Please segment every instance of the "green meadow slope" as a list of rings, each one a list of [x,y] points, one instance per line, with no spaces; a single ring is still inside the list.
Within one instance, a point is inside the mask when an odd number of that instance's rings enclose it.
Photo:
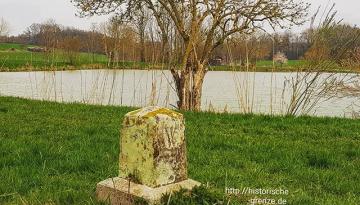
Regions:
[[[224,194],[225,187],[242,189],[246,187],[269,189],[281,188],[290,191],[286,196],[256,196],[277,199],[282,198],[287,200],[287,204],[296,205],[312,204],[331,205],[358,205],[360,200],[360,121],[348,119],[303,117],[279,117],[231,114],[198,113],[186,112],[186,132],[188,152],[189,172],[190,177],[205,184],[218,193]],[[97,182],[118,175],[119,132],[124,114],[135,108],[85,105],[81,104],[65,104],[37,101],[8,97],[0,97],[0,204],[97,204],[94,193]],[[231,197],[231,204],[245,204],[253,195]]]

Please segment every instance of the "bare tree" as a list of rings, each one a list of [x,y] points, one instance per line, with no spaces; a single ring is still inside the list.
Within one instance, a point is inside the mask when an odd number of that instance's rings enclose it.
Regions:
[[[257,60],[264,60],[269,58],[272,50],[272,40],[268,36],[268,35],[261,32],[257,32],[250,35],[245,35],[239,34],[231,38],[231,40],[227,41],[226,46],[220,46],[214,51],[215,56],[219,56],[223,57],[231,54],[231,58],[230,56],[227,57],[226,62],[243,66],[248,63],[252,66],[256,65]],[[248,58],[249,62],[245,62]],[[228,49],[223,48],[227,46]]]
[[[2,18],[0,20],[0,36],[7,36],[9,34],[9,30],[10,30],[8,22],[6,21]]]
[[[46,23],[41,24],[40,29],[39,35],[40,39],[40,44],[45,47],[46,52],[47,54],[48,62],[54,63],[55,59],[55,50],[58,46],[58,38],[61,30],[60,25],[57,24],[54,19],[50,19],[45,22]]]
[[[87,36],[87,43],[88,53],[91,53],[92,55],[92,63],[96,62],[95,61],[95,51],[96,43],[95,43],[97,39],[98,35],[97,30],[97,26],[94,22],[91,26],[90,31]]]
[[[75,36],[68,36],[64,38],[59,42],[59,46],[62,50],[65,56],[65,57],[70,65],[75,65],[76,63],[77,58],[78,58],[81,45],[80,39]]]
[[[119,35],[119,24],[115,24],[110,21],[109,22],[105,22],[100,25],[100,31],[102,34],[102,39],[104,51],[106,55],[108,58],[108,66],[110,66],[114,63],[115,59],[115,51],[116,45],[118,41]]]
[[[130,20],[132,23],[132,25],[135,29],[135,33],[138,37],[139,43],[138,41],[139,46],[138,50],[139,54],[139,59],[142,63],[146,61],[145,57],[146,45],[145,47],[146,35],[146,29],[150,19],[149,12],[149,10],[145,7],[144,7],[142,2],[138,2],[133,11],[134,12],[125,13],[125,15],[120,16],[116,16],[111,20],[119,24],[125,24],[129,22]]]
[[[145,56],[145,52],[146,46],[145,48],[146,33],[145,33],[147,25],[149,21],[149,13],[147,8],[141,4],[140,3],[136,6],[138,7],[135,9],[136,12],[132,14],[130,18],[133,18],[139,39],[139,45],[140,60],[141,62],[145,62],[146,61]]]
[[[281,66],[285,64],[287,64],[288,60],[288,59],[284,53],[282,52],[277,52],[279,53],[275,54],[273,58],[274,62],[275,62],[281,65]]]
[[[28,28],[27,27],[24,33],[27,38],[28,43],[33,45],[40,44],[40,38],[41,24],[36,23],[32,23]]]
[[[102,34],[104,51],[108,58],[108,66],[115,66],[121,61],[134,61],[138,55],[133,52],[128,51],[135,51],[137,46],[137,41],[135,29],[131,26],[114,18],[109,21],[101,24],[100,26],[100,30]]]
[[[187,1],[161,0],[156,1],[148,0],[72,0],[80,10],[81,15],[89,15],[115,13],[122,14],[136,10],[136,5],[140,3],[149,8],[156,19],[161,31],[164,31],[164,23],[159,19],[163,16],[167,16],[173,26],[182,51],[177,61],[170,64],[170,69],[175,82],[178,98],[178,108],[186,110],[200,110],[202,91],[202,87],[205,75],[208,70],[208,63],[213,51],[219,46],[223,44],[225,40],[237,33],[250,34],[263,27],[264,23],[267,23],[274,27],[279,26],[283,26],[285,21],[291,24],[299,24],[303,23],[303,18],[309,5],[302,2],[298,3],[293,0],[214,0],[191,0]]]

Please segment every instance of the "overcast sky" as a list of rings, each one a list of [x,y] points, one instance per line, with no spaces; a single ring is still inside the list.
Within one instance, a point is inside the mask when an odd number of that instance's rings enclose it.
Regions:
[[[74,27],[82,29],[89,29],[92,23],[98,23],[106,21],[108,17],[101,16],[103,17],[80,18],[75,16],[76,12],[76,9],[69,0],[0,0],[0,17],[4,18],[10,25],[12,35],[20,34],[29,26],[33,23],[40,23],[52,18],[61,25]],[[316,11],[319,5],[323,5],[323,8],[330,3],[336,3],[336,10],[338,10],[338,17],[344,19],[344,22],[354,25],[360,25],[360,0],[302,0],[312,3],[312,12]],[[295,31],[300,31],[298,27]]]

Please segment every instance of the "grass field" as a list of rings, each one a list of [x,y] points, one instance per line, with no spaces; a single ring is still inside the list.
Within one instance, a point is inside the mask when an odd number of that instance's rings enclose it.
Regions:
[[[16,71],[25,69],[30,68],[35,70],[39,70],[51,68],[58,68],[62,69],[68,66],[72,66],[79,67],[86,65],[95,64],[106,65],[107,59],[105,55],[94,54],[88,53],[78,53],[75,58],[74,62],[70,63],[70,60],[66,54],[60,50],[55,52],[54,54],[50,53],[32,52],[27,51],[27,47],[33,47],[30,45],[12,44],[4,43],[0,43],[0,67],[2,71]]]
[[[31,45],[16,44],[14,43],[0,43],[0,51],[9,51],[11,49],[16,49],[22,51],[26,50],[28,48],[26,47],[31,47]]]
[[[289,190],[289,195],[281,196],[267,196],[267,198],[282,198],[287,200],[287,204],[296,205],[338,205],[358,205],[360,200],[360,121],[348,119],[301,117],[275,117],[250,115],[199,113],[185,112],[189,168],[190,177],[203,183],[208,183],[211,188],[219,193],[224,193],[225,186],[240,189],[244,187],[270,189],[280,188]],[[9,97],[0,97],[0,204],[97,204],[94,195],[96,183],[104,179],[118,175],[119,131],[124,114],[134,108],[81,105],[83,104],[63,104],[28,100]],[[256,196],[248,196],[233,197],[230,204],[248,204],[244,202]]]
[[[305,65],[306,63],[306,61],[304,60],[288,60],[288,63],[285,65],[288,66],[293,67]],[[273,62],[269,60],[262,60],[257,62],[257,66],[262,67],[271,67],[273,66]]]
[[[269,60],[260,60],[262,61],[257,61],[256,66],[250,66],[247,70],[246,66],[230,66],[226,65],[216,66],[211,66],[209,70],[218,71],[228,71],[226,70],[234,71],[238,71],[261,72],[289,72],[308,71],[339,72],[358,72],[359,69],[351,68],[353,69],[342,67],[331,61],[312,64],[304,60],[288,60],[288,63],[281,65],[276,62],[274,68],[273,61]]]
[[[82,53],[78,53],[74,62],[70,63],[69,57],[60,50],[56,51],[54,54],[50,53],[39,53],[26,51],[28,47],[33,47],[35,46],[7,43],[0,43],[0,71],[28,71],[51,70],[66,70],[77,69],[108,68],[107,66],[108,60],[106,56],[101,54]],[[152,65],[148,63],[138,62],[119,62],[114,64],[114,68],[137,69],[147,69],[152,68],[161,69],[161,65]]]

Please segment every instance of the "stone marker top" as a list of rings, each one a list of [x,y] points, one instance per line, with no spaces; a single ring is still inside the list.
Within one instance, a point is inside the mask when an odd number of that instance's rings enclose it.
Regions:
[[[151,204],[159,204],[163,195],[175,192],[181,189],[190,189],[201,184],[193,180],[189,179],[188,180],[184,116],[181,114],[166,108],[152,106],[133,111],[125,115],[121,132],[120,139],[119,170],[119,177],[111,178],[97,184],[97,198],[103,201],[110,202],[111,205],[128,205],[139,204],[133,201],[133,197],[139,197],[144,199]]]
[[[143,108],[142,108],[128,113],[124,116],[130,118],[149,118],[157,116],[167,116],[171,118],[182,119],[183,119],[183,115],[170,109],[160,107],[156,106],[151,106]]]

